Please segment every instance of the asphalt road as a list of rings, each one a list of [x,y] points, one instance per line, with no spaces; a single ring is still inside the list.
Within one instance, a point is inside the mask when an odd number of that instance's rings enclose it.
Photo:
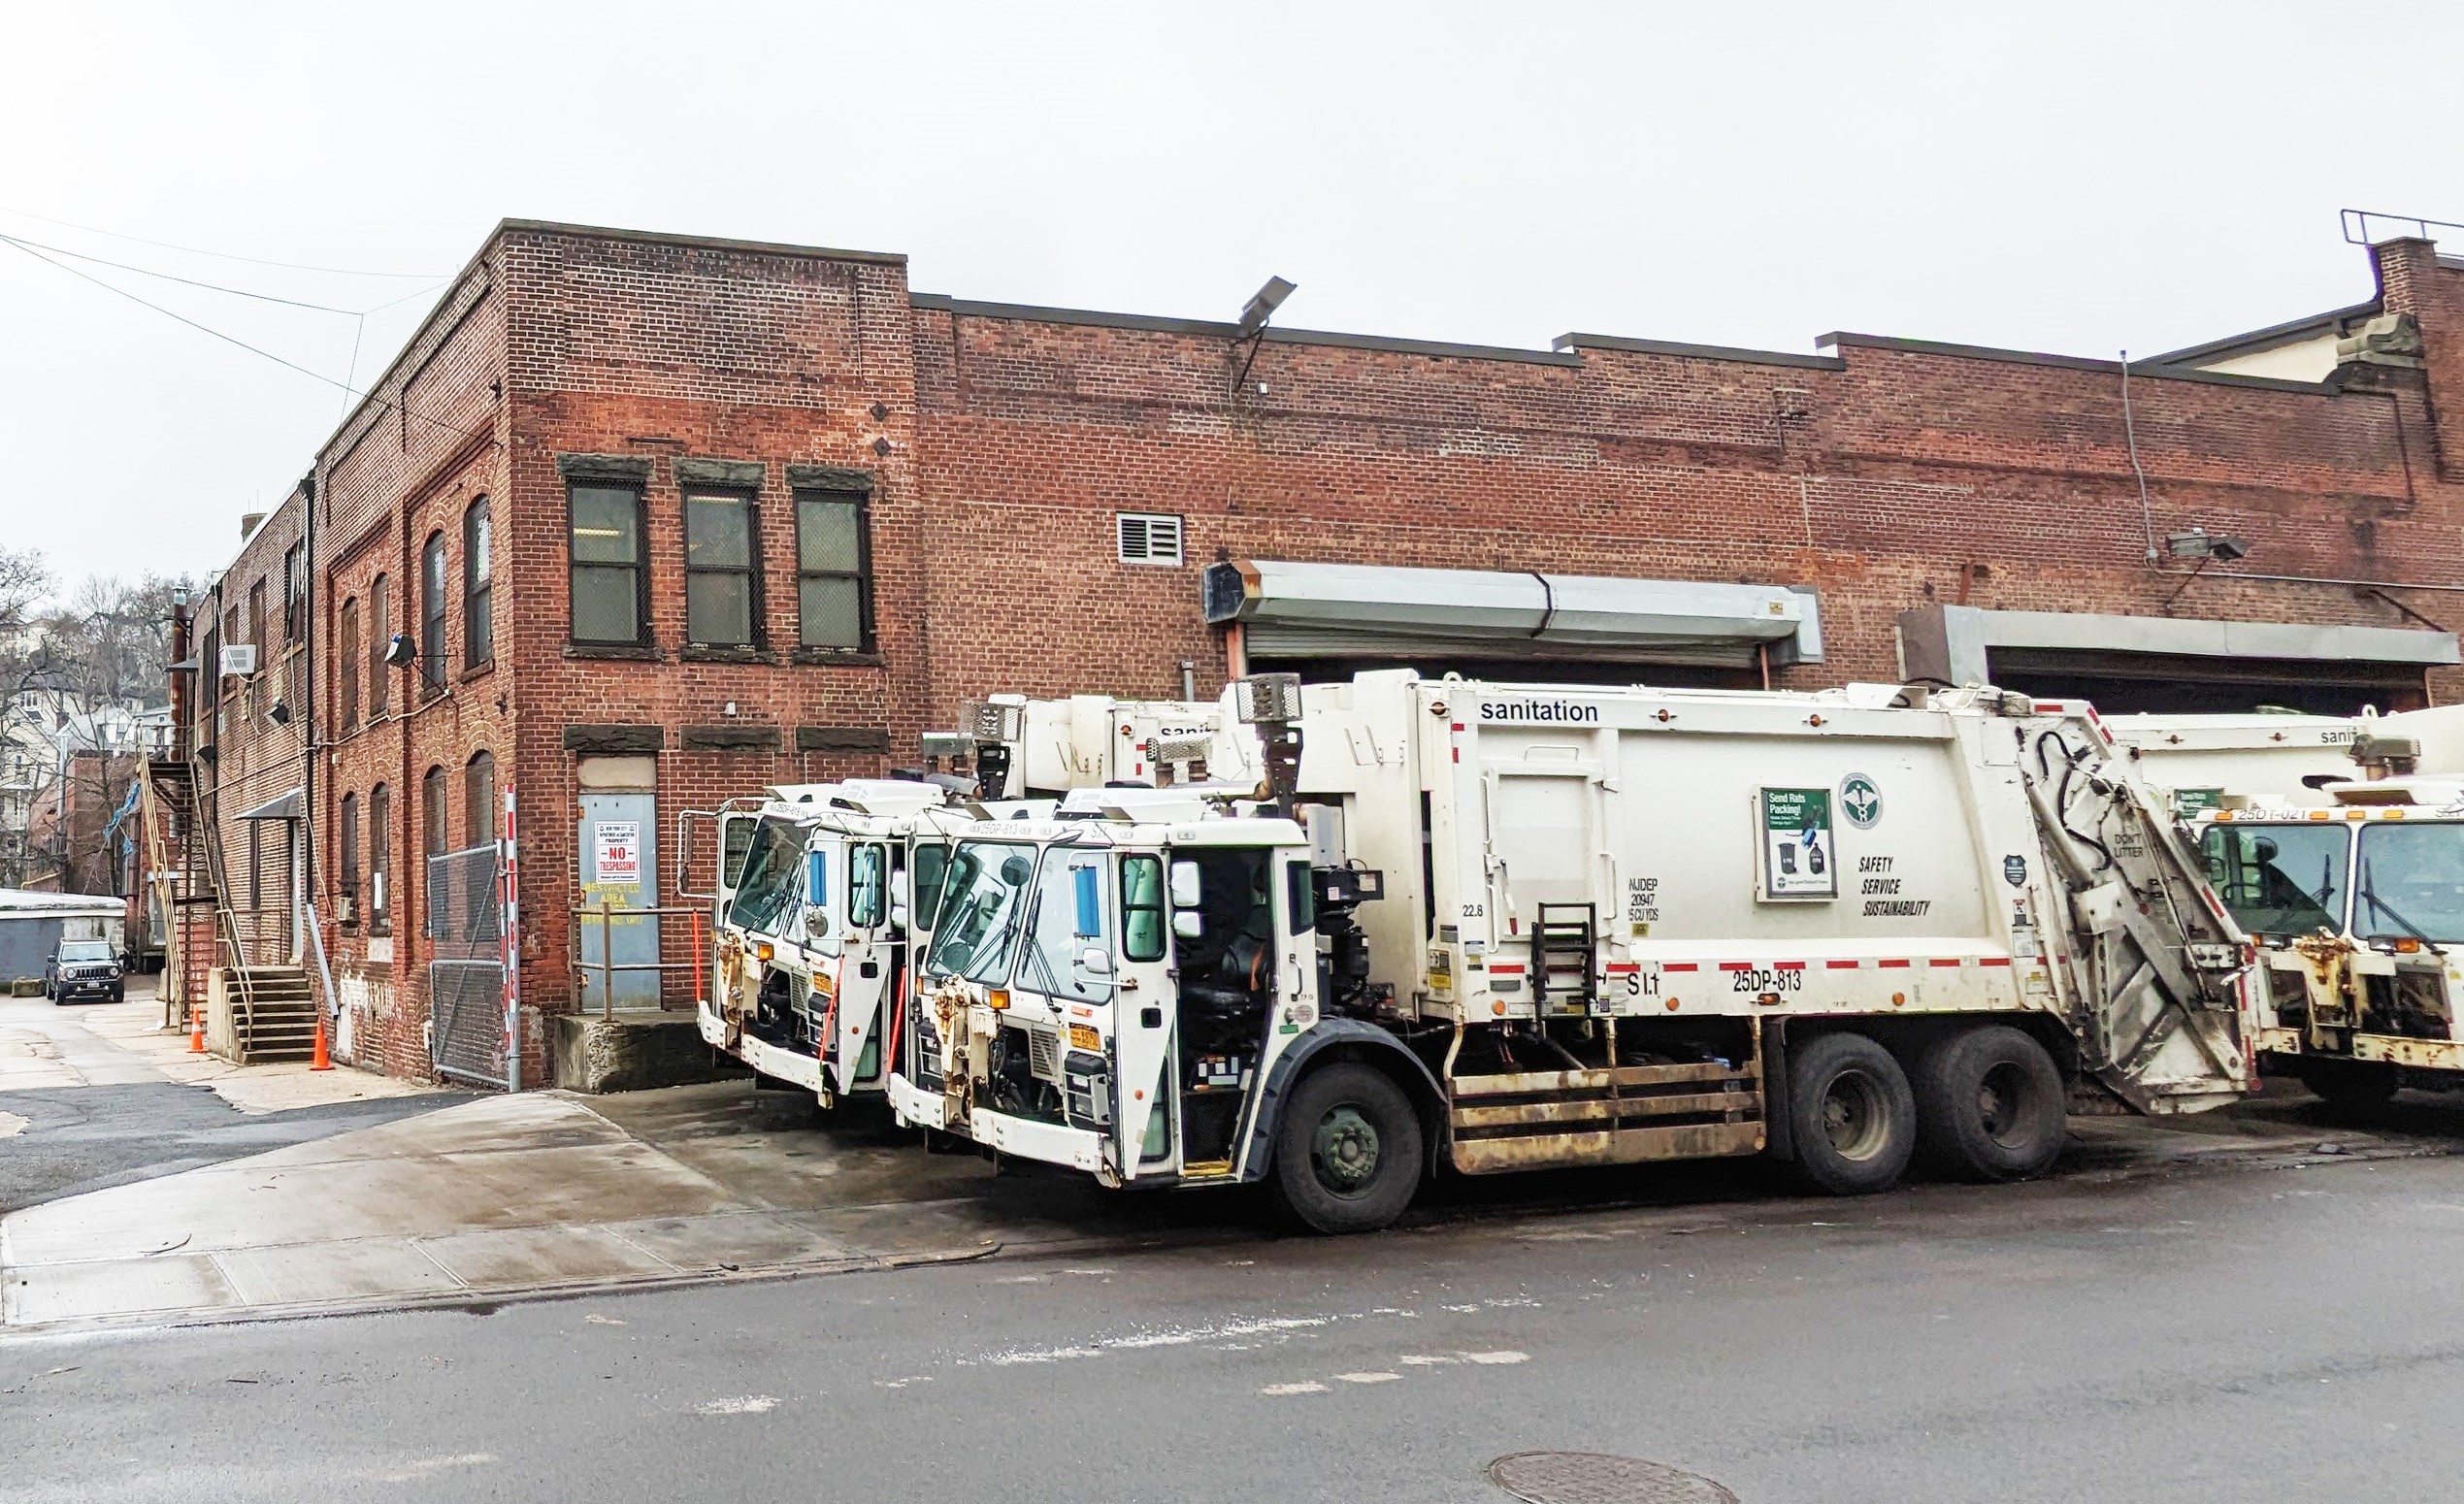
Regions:
[[[1720,1480],[1748,1504],[1816,1501],[2311,1500],[2451,1496],[2464,1399],[2464,1161],[2440,1158],[2065,1179],[2011,1188],[1922,1187],[1864,1202],[1767,1202],[1458,1222],[1358,1240],[1263,1239],[1079,1262],[1021,1260],[374,1317],[0,1341],[0,1494],[26,1500],[580,1500],[768,1499],[1487,1501],[1502,1498],[1481,1473],[1500,1454],[1561,1448],[1658,1459]]]

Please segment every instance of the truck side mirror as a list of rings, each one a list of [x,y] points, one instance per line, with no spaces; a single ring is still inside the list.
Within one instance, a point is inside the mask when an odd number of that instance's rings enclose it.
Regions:
[[[1174,934],[1180,938],[1193,939],[1200,935],[1203,929],[1202,916],[1194,910],[1182,909],[1173,913],[1172,926]]]
[[[904,901],[892,903],[890,911],[890,922],[893,927],[902,930],[907,929],[909,925],[909,907]]]
[[[1177,909],[1196,909],[1201,904],[1201,889],[1200,868],[1197,863],[1190,861],[1175,861],[1170,865],[1169,881],[1169,893],[1172,905]]]
[[[1113,970],[1109,952],[1101,947],[1088,947],[1080,952],[1077,963],[1079,970],[1091,976],[1109,976]]]

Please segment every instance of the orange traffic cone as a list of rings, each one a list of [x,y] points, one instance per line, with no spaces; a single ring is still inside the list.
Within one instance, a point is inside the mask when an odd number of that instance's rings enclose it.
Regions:
[[[202,1055],[206,1053],[206,1011],[192,1002],[188,1004],[188,1053],[192,1055]]]
[[[329,1057],[324,1015],[321,1005],[315,1009],[315,1025],[313,1036],[312,1062],[310,1067],[311,1071],[326,1071],[334,1068]]]

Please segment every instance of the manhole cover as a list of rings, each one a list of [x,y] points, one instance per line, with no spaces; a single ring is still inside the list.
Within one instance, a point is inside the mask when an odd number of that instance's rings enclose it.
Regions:
[[[1500,1456],[1486,1469],[1492,1483],[1528,1504],[1739,1504],[1733,1492],[1712,1481],[1675,1468],[1644,1460],[1604,1455],[1561,1452],[1532,1452]]]

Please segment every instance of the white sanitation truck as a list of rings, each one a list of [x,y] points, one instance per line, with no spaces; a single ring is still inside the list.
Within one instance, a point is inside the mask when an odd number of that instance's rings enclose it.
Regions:
[[[1085,695],[1058,702],[1001,696],[968,707],[966,732],[927,736],[926,749],[936,763],[970,768],[965,775],[939,770],[922,779],[863,779],[772,788],[767,798],[686,817],[678,850],[692,851],[691,825],[715,823],[718,877],[712,899],[712,990],[699,1003],[699,1028],[706,1041],[768,1078],[813,1092],[825,1107],[850,1095],[880,1095],[896,1045],[894,1025],[909,992],[909,958],[931,924],[954,833],[975,819],[1051,814],[1053,801],[1003,795],[1021,786],[1054,792],[1115,781],[1186,780],[1239,762],[1239,738],[1216,744],[1223,714],[1218,703],[1133,702]]]
[[[2325,807],[2259,795],[2236,799],[2203,820],[2202,844],[2212,883],[2259,948],[2261,963],[2253,987],[2255,1040],[2264,1069],[2296,1076],[2340,1110],[2358,1111],[2381,1105],[2402,1085],[2441,1090],[2464,1089],[2464,1037],[2457,1029],[2459,999],[2464,999],[2464,706],[2365,718],[2350,746],[2347,779],[2324,787]]]
[[[2112,737],[2134,755],[2144,780],[2170,796],[2177,812],[2187,818],[2258,797],[2280,806],[2323,807],[2333,802],[2323,787],[2352,777],[2350,748],[2361,719],[2288,713],[2238,713],[2230,714],[2129,714],[2105,718]]]
[[[1772,1153],[1837,1193],[1886,1189],[1920,1149],[1950,1171],[1989,1179],[2035,1174],[2058,1153],[2073,1093],[2118,1109],[2186,1114],[2236,1100],[2250,1084],[2238,988],[2248,947],[2201,875],[2195,849],[2082,703],[1882,685],[1810,694],[1487,684],[1393,671],[1307,689],[1273,674],[1233,686],[1262,741],[1270,799],[1253,803],[1176,790],[1082,790],[1050,819],[981,822],[960,833],[888,1092],[899,1119],[1126,1186],[1271,1185],[1304,1223],[1325,1232],[1371,1229],[1396,1218],[1427,1175]]]

